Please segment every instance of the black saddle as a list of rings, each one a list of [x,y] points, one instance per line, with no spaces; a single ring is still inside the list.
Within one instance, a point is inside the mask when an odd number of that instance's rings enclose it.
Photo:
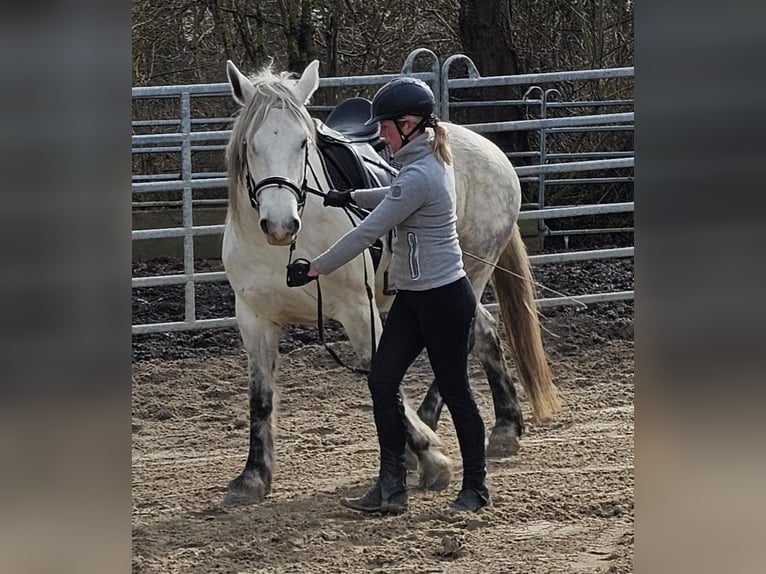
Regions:
[[[379,124],[363,125],[371,116],[371,101],[357,97],[344,100],[333,109],[324,123],[314,118],[318,136],[317,141],[326,169],[334,188],[340,190],[388,186],[398,172],[390,163],[392,158],[389,150],[379,135]]]
[[[365,98],[355,97],[343,101],[332,110],[325,121],[325,125],[345,135],[349,140],[370,142],[379,139],[379,122],[367,126],[363,124],[371,117],[371,102]]]

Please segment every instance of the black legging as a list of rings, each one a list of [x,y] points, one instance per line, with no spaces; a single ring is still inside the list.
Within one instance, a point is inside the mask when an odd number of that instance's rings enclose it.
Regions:
[[[464,481],[483,481],[485,475],[484,426],[468,383],[467,364],[470,334],[476,310],[476,300],[468,280],[464,277],[445,286],[425,291],[401,291],[397,294],[387,317],[368,380],[381,453],[381,472],[389,469],[396,471],[401,468],[405,446],[405,423],[399,388],[406,371],[421,351],[425,347],[442,396],[451,414],[459,442],[464,468]]]

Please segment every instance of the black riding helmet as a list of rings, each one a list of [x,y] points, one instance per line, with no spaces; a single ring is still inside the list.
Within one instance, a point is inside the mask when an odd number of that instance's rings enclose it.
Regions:
[[[434,111],[435,103],[433,92],[425,82],[416,78],[406,77],[401,77],[392,80],[379,89],[373,98],[371,106],[372,117],[364,124],[369,125],[382,120],[396,120],[408,114],[430,119]]]
[[[409,77],[401,77],[392,80],[379,89],[373,98],[371,106],[372,117],[364,124],[369,125],[384,120],[397,120],[408,115],[418,116],[423,118],[409,133],[405,134],[398,123],[395,125],[404,146],[409,142],[411,136],[427,127],[435,125],[436,118],[433,114],[435,103],[434,95],[429,86],[424,82],[418,79]]]

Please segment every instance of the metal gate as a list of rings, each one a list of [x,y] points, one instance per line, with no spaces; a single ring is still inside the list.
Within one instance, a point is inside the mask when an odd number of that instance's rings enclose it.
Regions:
[[[634,202],[604,203],[552,207],[546,204],[546,190],[565,181],[570,185],[601,185],[605,183],[620,183],[633,186],[633,149],[580,153],[549,153],[546,142],[557,134],[596,133],[633,130],[633,98],[568,101],[554,85],[618,79],[633,82],[633,68],[606,69],[509,76],[481,77],[470,59],[462,55],[450,56],[442,64],[431,50],[417,49],[407,57],[400,73],[424,79],[432,86],[441,118],[447,120],[458,110],[470,107],[516,105],[535,112],[535,119],[463,125],[483,134],[508,131],[535,131],[538,135],[538,150],[508,154],[514,164],[527,163],[516,168],[522,182],[536,191],[534,200],[523,204],[520,220],[536,220],[541,233],[549,236],[562,235],[565,239],[576,234],[610,231],[596,228],[589,229],[549,230],[545,222],[552,219],[633,212]],[[196,115],[194,105],[198,101],[217,101],[224,110],[231,100],[229,84],[217,84],[141,87],[132,89],[134,106],[177,105],[177,119],[134,119],[132,142],[134,169],[132,188],[134,210],[174,208],[181,210],[178,225],[132,230],[132,242],[174,238],[183,242],[183,273],[156,276],[133,277],[132,289],[173,285],[185,285],[185,312],[183,321],[132,325],[132,333],[137,334],[235,326],[234,317],[198,319],[195,301],[195,285],[207,282],[226,282],[224,272],[195,271],[195,238],[222,235],[224,224],[194,224],[201,209],[214,206],[225,207],[226,172],[195,167],[193,159],[196,154],[219,154],[221,168],[232,121],[231,115]],[[370,98],[378,87],[399,74],[321,78],[318,91],[333,88],[353,89]],[[532,264],[633,256],[633,247],[615,249],[582,251],[530,256]],[[460,98],[461,91],[491,87],[524,88],[523,97],[515,99],[482,101]],[[178,169],[171,173],[140,173],[141,158],[160,156],[173,157]],[[633,299],[633,290],[582,295],[576,298],[585,303]],[[555,177],[569,172],[586,173],[606,170],[619,170],[617,175],[560,180]],[[571,304],[571,298],[539,299],[539,306]],[[158,192],[171,192],[181,196],[177,199],[145,200]],[[466,68],[468,77],[451,77],[450,72],[457,64]],[[611,113],[577,113],[588,108],[618,109]],[[327,113],[332,106],[308,106],[313,114]],[[552,110],[566,110],[566,116],[549,117]],[[416,62],[427,62],[426,71],[416,71]],[[194,198],[201,190],[211,197]],[[613,231],[631,232],[633,228],[625,228]]]

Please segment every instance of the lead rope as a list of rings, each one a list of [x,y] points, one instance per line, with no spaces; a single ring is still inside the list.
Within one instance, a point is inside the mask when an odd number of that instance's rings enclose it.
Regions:
[[[480,262],[518,278],[522,280],[527,281],[533,285],[553,293],[566,299],[570,299],[587,310],[588,306],[586,304],[574,297],[566,295],[532,280],[527,279],[520,275],[501,266],[492,263],[468,252],[463,251],[463,254]]]

